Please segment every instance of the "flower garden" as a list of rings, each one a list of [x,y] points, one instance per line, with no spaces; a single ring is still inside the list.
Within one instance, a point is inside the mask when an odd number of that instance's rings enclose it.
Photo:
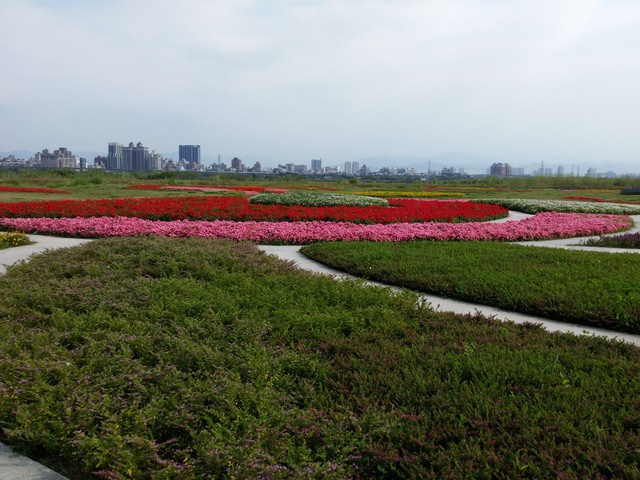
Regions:
[[[531,214],[536,214],[540,212],[547,212],[552,211],[570,213],[608,214],[627,215],[636,215],[640,214],[640,205],[636,204],[626,204],[607,202],[590,202],[570,200],[542,200],[520,199],[484,199],[478,201],[500,205],[509,209]]]
[[[469,294],[499,305],[573,320],[591,318],[593,324],[637,333],[639,257],[527,247],[505,242],[609,233],[630,227],[635,210],[619,211],[605,203],[584,203],[581,211],[559,211],[559,204],[520,200],[519,206],[462,200],[388,199],[388,205],[326,206],[330,194],[305,196],[309,205],[250,202],[259,194],[277,193],[261,187],[150,186],[147,191],[175,189],[175,197],[130,198],[0,203],[0,229],[105,239],[32,257],[29,262],[12,266],[0,280],[0,440],[72,479],[221,478],[304,479],[491,478],[640,478],[639,448],[640,349],[630,344],[582,335],[550,334],[538,325],[498,322],[479,313],[464,315],[436,311],[413,295],[307,273],[260,251],[253,242],[308,244],[315,250],[344,250],[340,257],[392,283],[405,279],[407,288],[426,289],[431,281],[447,295]],[[522,221],[506,220],[507,208],[538,210]],[[415,242],[421,239],[456,241]]]
[[[320,241],[378,241],[441,240],[469,241],[474,240],[517,241],[599,235],[623,230],[633,225],[628,216],[622,214],[640,213],[640,206],[580,203],[583,213],[559,213],[557,202],[503,202],[499,205],[485,202],[457,200],[384,199],[316,192],[262,193],[249,198],[237,196],[200,196],[165,198],[159,197],[0,203],[0,226],[20,231],[91,238],[142,235],[159,235],[175,237],[189,237],[228,238],[266,243],[302,244]],[[488,221],[506,217],[508,213],[505,207],[542,212],[524,220],[493,223]]]

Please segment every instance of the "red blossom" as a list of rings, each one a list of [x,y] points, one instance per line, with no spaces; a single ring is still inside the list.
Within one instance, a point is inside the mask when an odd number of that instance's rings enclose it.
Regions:
[[[580,201],[589,202],[604,202],[604,200],[597,198],[593,197],[579,196],[573,196],[569,195],[571,196],[566,196],[562,197],[563,199],[568,200]]]
[[[329,221],[377,224],[427,222],[452,222],[483,221],[507,216],[508,211],[502,206],[464,201],[389,199],[389,207],[378,206],[360,207],[345,206],[319,207],[250,204],[246,198],[220,196],[196,197],[98,199],[0,203],[0,217],[58,218],[73,217],[132,217],[151,220],[220,220],[243,221]]]

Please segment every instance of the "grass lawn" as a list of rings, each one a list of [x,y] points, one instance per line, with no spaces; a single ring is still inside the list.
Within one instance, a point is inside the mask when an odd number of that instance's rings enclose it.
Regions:
[[[72,478],[87,478],[91,472],[99,478],[567,478],[640,478],[640,349],[619,342],[549,333],[537,326],[502,323],[482,317],[438,313],[416,304],[416,296],[308,274],[259,251],[253,244],[201,239],[140,237],[97,240],[82,246],[39,255],[27,263],[12,267],[0,279],[0,439]]]
[[[565,250],[491,242],[437,242],[419,241],[402,243],[350,242],[319,243],[303,247],[301,253],[334,268],[365,278],[443,296],[550,318],[633,333],[640,333],[640,255]]]

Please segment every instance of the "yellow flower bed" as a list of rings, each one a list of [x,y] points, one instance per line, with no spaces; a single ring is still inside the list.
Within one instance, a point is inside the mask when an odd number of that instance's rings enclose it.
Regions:
[[[352,194],[388,198],[455,198],[464,197],[465,193],[455,192],[427,191],[368,191],[366,192],[351,192]]]
[[[6,232],[4,233],[0,232],[0,248],[4,248],[15,247],[29,244],[30,241],[27,235],[21,233],[15,232]]]

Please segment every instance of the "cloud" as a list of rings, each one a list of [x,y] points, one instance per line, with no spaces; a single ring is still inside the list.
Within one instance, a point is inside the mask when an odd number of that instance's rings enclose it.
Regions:
[[[0,8],[0,57],[10,72],[0,77],[1,149],[32,148],[64,144],[79,150],[105,149],[107,141],[139,141],[161,151],[174,151],[178,143],[199,143],[209,155],[260,152],[276,160],[289,161],[320,156],[338,161],[382,153],[426,155],[457,151],[496,156],[638,158],[640,147],[637,137],[640,100],[635,90],[640,78],[640,5],[630,1],[564,0],[473,2],[469,0],[430,1],[332,0],[321,1],[193,0],[113,0],[101,2],[4,0]]]

